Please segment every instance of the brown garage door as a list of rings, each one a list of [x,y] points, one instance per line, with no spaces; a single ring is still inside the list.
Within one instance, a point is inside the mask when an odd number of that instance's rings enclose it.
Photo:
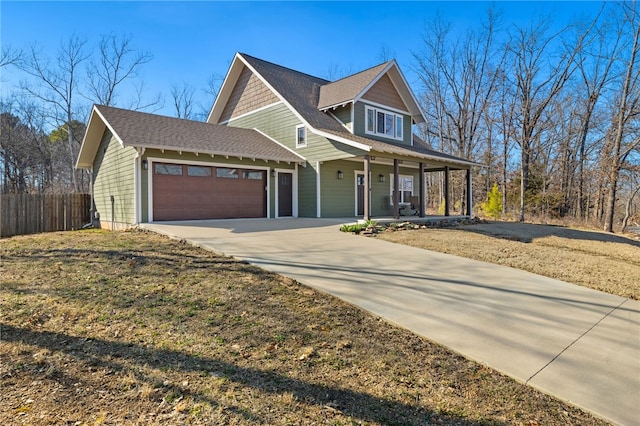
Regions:
[[[241,169],[230,167],[219,167],[158,163],[154,163],[153,172],[153,221],[234,218],[247,218],[266,217],[266,172],[261,170]]]

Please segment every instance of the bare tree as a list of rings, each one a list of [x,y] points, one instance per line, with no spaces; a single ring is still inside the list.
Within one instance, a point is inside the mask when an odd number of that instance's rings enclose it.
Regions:
[[[618,105],[608,136],[610,140],[611,154],[604,166],[608,169],[609,186],[606,199],[604,231],[613,232],[617,189],[621,171],[628,157],[640,144],[640,135],[632,136],[629,128],[632,120],[637,120],[640,116],[640,74],[639,70],[640,42],[640,19],[636,3],[624,5],[626,23],[628,27],[627,34],[631,35],[631,42],[628,51],[628,58],[625,62],[625,69],[618,98]]]
[[[503,66],[505,57],[504,50],[499,47],[496,38],[498,19],[493,10],[489,9],[481,31],[467,33],[464,39],[459,39],[452,43],[449,40],[450,26],[436,20],[430,27],[430,32],[423,37],[425,51],[413,54],[417,64],[417,71],[424,87],[426,108],[434,118],[428,131],[439,140],[439,148],[450,150],[455,154],[471,158],[479,144],[480,129],[483,124],[484,114],[496,88],[499,71]]]
[[[0,50],[0,68],[10,65],[18,65],[21,61],[23,56],[23,52],[14,48],[10,46],[3,46]]]
[[[515,27],[515,32],[512,36],[510,46],[511,58],[514,64],[513,74],[514,86],[518,101],[519,123],[519,132],[517,141],[520,147],[520,208],[519,221],[525,221],[525,202],[529,186],[530,171],[533,143],[540,138],[541,123],[545,112],[552,101],[560,92],[575,70],[575,58],[578,52],[582,49],[585,37],[588,35],[590,28],[580,35],[573,45],[564,47],[555,61],[552,49],[559,41],[559,38],[568,31],[568,27],[554,34],[549,34],[549,20],[542,19],[528,27]]]
[[[224,76],[217,73],[213,73],[209,76],[206,87],[202,90],[205,95],[205,101],[199,103],[200,113],[195,116],[202,121],[206,121],[212,109],[214,103],[217,98],[219,91],[224,80]]]
[[[494,121],[489,115],[489,106],[495,93],[499,76],[505,60],[505,50],[497,43],[498,24],[499,18],[490,8],[480,30],[467,31],[464,37],[452,39],[449,25],[437,18],[430,26],[423,38],[424,50],[413,55],[417,65],[416,69],[423,86],[424,94],[421,98],[426,112],[430,119],[425,127],[431,143],[435,142],[441,150],[468,158],[478,158],[484,143],[486,161],[492,161],[491,125],[487,123]],[[462,212],[466,198],[465,189],[457,191],[454,196],[459,197],[458,205]],[[454,182],[461,176],[451,176]],[[454,184],[451,188],[460,188],[463,186]]]
[[[54,62],[52,63],[46,58],[36,46],[32,46],[27,57],[22,65],[22,69],[36,79],[37,83],[36,87],[26,84],[22,85],[23,90],[46,105],[49,111],[49,115],[56,127],[64,124],[67,128],[67,146],[70,156],[69,166],[72,178],[71,184],[73,191],[87,190],[84,188],[80,188],[74,168],[81,135],[75,135],[71,124],[75,118],[77,107],[76,99],[79,79],[81,74],[81,65],[88,57],[86,50],[86,39],[79,37],[74,34],[61,44]]]
[[[108,106],[116,104],[117,89],[128,80],[138,77],[140,69],[143,65],[151,61],[152,55],[148,52],[135,49],[132,45],[131,36],[125,36],[119,37],[113,33],[102,36],[98,46],[98,57],[90,62],[87,74],[88,97],[97,103]]]
[[[630,194],[625,205],[625,213],[622,221],[621,232],[625,232],[628,225],[629,221],[632,216],[632,208],[635,196],[640,192],[640,166],[634,169],[630,174],[629,178],[630,188]]]
[[[594,31],[594,37],[584,50],[577,53],[576,60],[582,86],[579,90],[584,94],[580,104],[581,108],[576,108],[580,113],[579,146],[577,157],[578,174],[577,179],[578,184],[577,203],[577,213],[579,217],[586,217],[588,206],[585,202],[585,164],[587,160],[587,140],[592,128],[592,121],[596,107],[606,86],[611,79],[611,72],[618,57],[624,30],[622,25],[615,26],[608,24],[601,26]]]
[[[193,87],[187,83],[183,83],[181,87],[174,83],[171,86],[171,94],[176,115],[177,118],[192,119],[194,115],[194,99],[193,99],[195,91]]]

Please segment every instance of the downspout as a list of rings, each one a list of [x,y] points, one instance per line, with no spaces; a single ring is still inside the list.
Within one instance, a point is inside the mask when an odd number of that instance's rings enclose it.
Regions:
[[[90,213],[89,222],[81,227],[84,229],[91,227],[96,227],[95,220],[95,213],[94,196],[93,173],[93,166],[89,170],[89,182],[90,204]]]

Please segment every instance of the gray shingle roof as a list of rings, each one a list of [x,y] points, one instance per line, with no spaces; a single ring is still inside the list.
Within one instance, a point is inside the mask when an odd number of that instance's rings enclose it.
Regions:
[[[95,107],[126,146],[162,149],[249,158],[289,162],[299,162],[304,161],[301,157],[258,132],[254,130],[213,124],[104,106],[98,105]]]
[[[352,134],[337,120],[330,115],[318,109],[320,93],[323,86],[332,84],[329,81],[303,73],[241,53],[242,58],[261,75],[314,129],[325,132],[350,141],[369,146],[371,150],[426,159],[439,160],[450,163],[468,166],[477,164],[468,160],[450,155],[428,148],[426,144],[415,143],[411,146],[396,143],[380,141]],[[385,67],[386,63],[362,72],[363,76],[357,77],[352,80],[348,77],[337,82],[343,81],[338,86],[352,82],[359,84],[375,72],[378,67]]]
[[[317,108],[321,110],[330,107],[342,104],[352,100],[359,94],[382,72],[389,62],[386,62],[379,65],[330,83],[323,85],[320,89],[319,99]]]

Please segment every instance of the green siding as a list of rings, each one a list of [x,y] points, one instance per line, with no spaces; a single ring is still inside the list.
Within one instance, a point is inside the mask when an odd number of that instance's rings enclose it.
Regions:
[[[324,162],[321,167],[321,203],[322,217],[354,217],[356,212],[356,171],[363,172],[364,166],[363,162],[347,161]],[[371,216],[390,216],[393,212],[391,204],[390,190],[392,183],[389,175],[393,173],[393,167],[389,165],[371,164]],[[419,186],[417,169],[409,168],[400,168],[400,175],[410,175],[414,177],[414,193],[416,196]],[[344,179],[337,179],[339,169],[344,175]],[[384,175],[385,181],[380,183],[379,174]]]
[[[334,115],[346,126],[350,129],[352,129],[351,116],[351,104],[341,107],[334,109],[329,111]]]
[[[175,151],[165,151],[164,153],[160,150],[150,149],[145,151],[143,159],[149,159],[149,158],[173,161],[177,163],[188,162],[193,162],[207,164],[231,164],[249,169],[254,168],[262,169],[266,168],[273,169],[290,169],[293,173],[295,169],[295,164],[279,163],[274,161],[254,160],[247,158],[240,159],[236,157],[225,158],[224,156],[196,155],[193,153],[179,153]],[[151,166],[148,170],[143,170],[141,181],[142,222],[149,222],[149,175],[151,172]],[[270,190],[269,196],[270,198],[269,202],[270,208],[269,217],[275,217],[275,178],[268,172],[268,183]]]
[[[298,167],[298,204],[299,210],[298,215],[301,217],[317,217],[317,209],[316,184],[317,172],[316,165],[307,164],[306,167]]]
[[[134,179],[135,159],[137,154],[135,149],[131,147],[123,147],[107,129],[104,134],[94,161],[93,178],[93,193],[95,208],[100,215],[101,225],[109,227],[113,221],[117,227],[129,226],[136,223],[135,212],[135,183]],[[112,209],[111,196],[115,197]]]
[[[354,116],[354,134],[365,137],[385,142],[402,143],[410,146],[412,142],[412,121],[410,115],[403,115],[403,140],[401,141],[376,135],[367,134],[365,131],[366,116],[365,118],[365,107],[366,103],[360,102],[356,102]],[[377,106],[369,105],[375,107]]]
[[[279,104],[230,121],[227,125],[239,127],[258,129],[288,148],[296,152],[312,163],[316,161],[324,161],[347,158],[365,154],[362,151],[311,133],[307,131],[307,144],[303,147],[296,147],[296,126],[303,124],[284,104]]]

